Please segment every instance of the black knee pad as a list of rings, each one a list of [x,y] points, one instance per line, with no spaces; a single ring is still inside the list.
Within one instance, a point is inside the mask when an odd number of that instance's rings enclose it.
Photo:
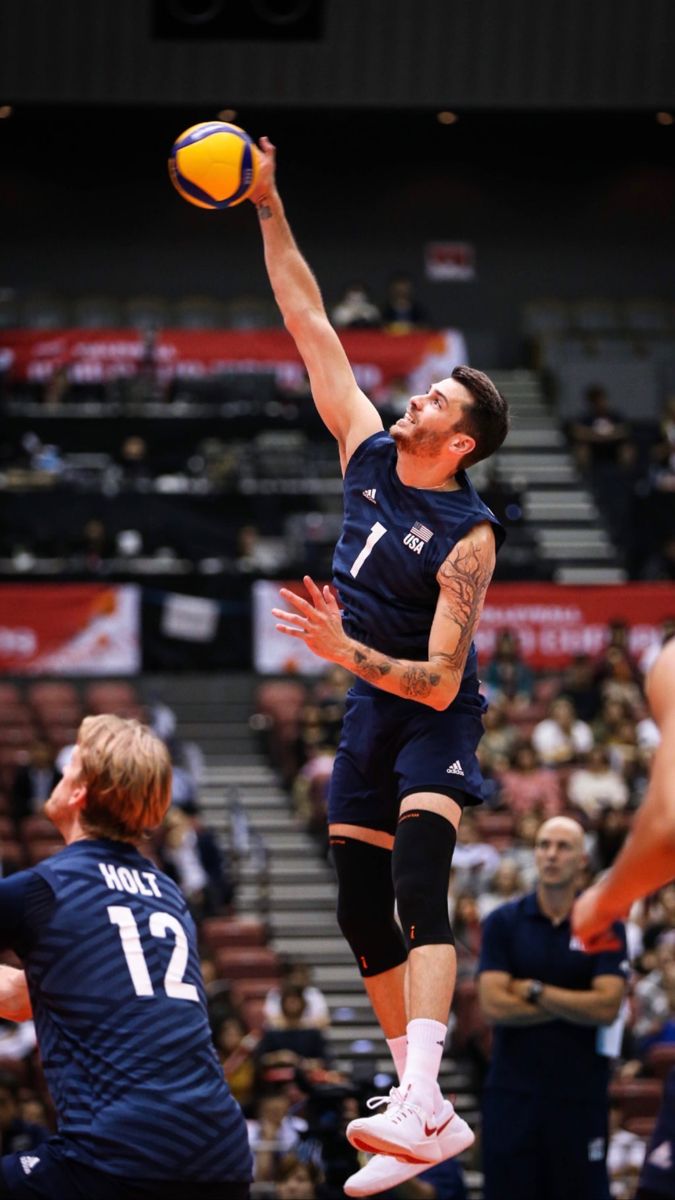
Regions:
[[[408,951],[420,945],[439,944],[455,944],[448,914],[448,891],[451,863],[456,841],[456,832],[450,821],[436,813],[422,809],[413,809],[403,814],[398,823],[393,854],[393,881],[399,917]]]
[[[394,915],[394,891],[391,867],[391,851],[355,839],[339,836],[331,836],[330,843],[338,880],[338,894],[337,917],[340,928],[355,956],[362,976],[378,975],[407,961],[407,951]]]

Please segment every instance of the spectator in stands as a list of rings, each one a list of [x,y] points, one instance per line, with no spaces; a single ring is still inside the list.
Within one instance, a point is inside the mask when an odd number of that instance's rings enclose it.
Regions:
[[[617,647],[608,650],[605,660],[606,666],[605,674],[600,687],[601,694],[603,698],[625,701],[635,712],[642,707],[642,692],[636,677],[637,669],[626,651]]]
[[[264,1012],[265,1025],[273,1029],[284,1026],[281,1005],[282,991],[287,985],[301,989],[304,1005],[301,1022],[303,1026],[322,1029],[330,1025],[330,1014],[326,1000],[320,989],[311,983],[311,972],[307,964],[300,959],[286,959],[281,962],[281,987],[272,987],[265,997]]]
[[[255,1118],[247,1121],[249,1144],[254,1157],[254,1181],[259,1183],[276,1179],[278,1167],[283,1157],[296,1149],[307,1126],[305,1121],[289,1112],[290,1104],[286,1094],[279,1091],[262,1095],[258,1100]]]
[[[147,490],[153,475],[152,468],[148,458],[148,447],[144,438],[137,434],[127,436],[122,443],[119,453],[119,460],[124,486],[136,490]]]
[[[670,934],[657,944],[655,951],[656,967],[644,978],[636,982],[634,990],[634,1008],[633,1033],[638,1043],[638,1052],[641,1057],[654,1042],[675,1042],[675,938]]]
[[[461,1164],[455,1159],[448,1159],[432,1167],[406,1184],[405,1200],[469,1200]],[[395,1194],[403,1199],[401,1189],[397,1189]]]
[[[643,934],[643,948],[645,955],[652,955],[661,938],[675,937],[675,882],[662,888],[649,906]],[[647,965],[651,968],[654,964],[654,960],[650,959]]]
[[[247,1030],[245,1023],[237,1013],[222,1017],[214,1032],[214,1039],[223,1068],[223,1072],[233,1095],[244,1110],[248,1110],[254,1098],[256,1078],[256,1067],[254,1052],[260,1038],[259,1034]]]
[[[590,725],[578,719],[572,702],[567,697],[558,697],[551,703],[549,717],[538,723],[533,730],[532,743],[539,758],[544,764],[554,766],[572,763],[589,751],[593,743],[593,737]]]
[[[18,768],[12,784],[11,803],[12,815],[17,825],[26,817],[41,812],[44,804],[61,778],[56,766],[54,752],[49,742],[37,738],[30,746],[28,763]]]
[[[482,932],[478,901],[471,892],[461,892],[456,897],[454,905],[453,928],[457,958],[457,980],[474,979],[480,955]]]
[[[32,1150],[50,1137],[50,1131],[45,1124],[29,1121],[21,1113],[19,1101],[19,1085],[16,1077],[9,1072],[3,1070],[0,1074],[0,1141],[3,1155]]]
[[[531,741],[523,741],[516,746],[511,756],[508,769],[502,774],[500,799],[501,805],[518,815],[531,812],[537,814],[541,819],[557,815],[563,809],[563,799],[559,777],[554,770],[541,764]]]
[[[641,573],[641,578],[645,580],[662,581],[675,581],[675,536],[668,536],[660,544],[656,550],[648,559]]]
[[[68,400],[70,389],[69,368],[67,363],[63,362],[56,365],[51,375],[45,384],[43,394],[43,403],[45,408],[50,409],[57,408]]]
[[[416,328],[429,326],[428,313],[415,295],[415,287],[412,277],[405,273],[398,273],[389,280],[382,315],[384,325],[388,332],[399,334],[410,332]]]
[[[336,328],[362,329],[381,327],[382,317],[379,309],[370,297],[366,285],[361,281],[354,281],[346,287],[340,299],[333,309],[331,315],[331,320]]]
[[[622,1126],[622,1112],[621,1105],[617,1103],[610,1103],[610,1122],[607,1158],[607,1167],[613,1200],[632,1200],[635,1191],[646,1152],[646,1143],[644,1138]]]
[[[236,560],[237,570],[243,574],[272,574],[288,565],[289,556],[282,539],[263,536],[257,526],[247,523],[239,528],[237,535]]]
[[[617,475],[621,449],[627,442],[630,435],[630,427],[611,406],[606,389],[597,383],[587,387],[583,412],[570,424],[569,431],[576,459],[581,470],[587,473],[603,507],[610,505]]]
[[[592,727],[595,741],[605,744],[609,744],[617,739],[618,733],[625,721],[630,720],[632,716],[630,705],[626,701],[608,698],[603,701],[601,710]]]
[[[627,658],[635,682],[641,682],[641,676],[637,662],[630,650],[630,628],[625,620],[616,618],[608,623],[608,642],[601,654],[597,657],[594,664],[596,681],[600,686],[611,675],[616,651],[620,652]]]
[[[605,746],[595,745],[590,750],[583,765],[573,771],[568,781],[567,790],[568,799],[571,805],[579,810],[592,821],[596,820],[607,807],[620,810],[626,807],[629,797],[628,788],[622,774],[610,765],[609,751]]]
[[[321,1029],[305,1024],[305,1002],[302,987],[286,983],[282,989],[280,999],[281,1017],[278,1027],[267,1029],[257,1047],[256,1054],[258,1061],[263,1069],[280,1064],[295,1064],[307,1070],[326,1066],[329,1058],[327,1045]]]
[[[523,659],[517,635],[507,627],[498,634],[494,653],[485,670],[482,681],[488,690],[487,694],[490,699],[496,696],[503,697],[524,707],[531,700],[534,686],[534,677],[531,669]]]
[[[628,825],[624,812],[613,808],[605,808],[601,812],[597,820],[595,829],[592,836],[593,850],[593,865],[596,870],[603,871],[608,869],[614,861],[627,837]]]
[[[594,662],[589,655],[581,654],[575,656],[562,675],[561,684],[561,692],[569,698],[574,705],[579,719],[590,723],[596,718],[601,707],[602,701],[599,685],[596,679],[596,671]]]
[[[113,543],[103,521],[97,518],[89,518],[82,528],[79,543],[74,546],[74,565],[81,562],[82,569],[88,573],[96,575],[106,573],[107,569],[106,561],[113,555]]]
[[[186,898],[195,919],[216,914],[231,904],[234,896],[233,884],[226,866],[222,852],[212,831],[202,825],[195,805],[189,801],[181,807],[172,806],[167,813],[159,849],[160,866],[175,880]]]
[[[584,1200],[609,1196],[605,1160],[610,1063],[597,1036],[616,1019],[625,995],[625,935],[622,925],[613,926],[620,949],[585,956],[571,940],[570,914],[586,860],[583,829],[576,821],[557,816],[540,827],[535,851],[539,877],[536,891],[495,910],[484,923],[479,990],[484,1016],[494,1024],[493,1052],[483,1096],[483,1158],[486,1200],[569,1195]]]
[[[671,638],[675,636],[675,617],[669,617],[662,622],[658,631],[655,631],[655,635],[653,639],[644,651],[640,659],[639,667],[643,677],[646,677],[657,659],[661,649]]]
[[[534,852],[537,834],[542,818],[534,811],[527,811],[520,814],[517,818],[514,833],[514,841],[509,851],[509,857],[517,864],[525,890],[532,890],[536,883],[536,866]]]
[[[496,868],[500,860],[499,852],[493,845],[481,839],[475,814],[472,809],[465,809],[457,833],[457,843],[453,857],[451,876],[451,888],[455,895],[465,891],[477,895],[491,874]]]
[[[335,758],[335,750],[332,746],[318,745],[314,747],[307,745],[305,749],[307,759],[296,776],[292,786],[294,804],[297,813],[310,833],[320,839],[322,844],[327,848],[326,819],[328,791]]]
[[[494,872],[486,890],[482,891],[478,899],[478,908],[482,921],[498,907],[523,895],[525,888],[517,863],[511,857],[504,857]]]
[[[478,748],[478,753],[481,769],[502,771],[507,764],[517,736],[516,727],[509,721],[509,703],[505,697],[499,696],[492,700],[483,717],[484,733]]]
[[[277,1168],[276,1175],[276,1195],[279,1200],[320,1200],[326,1194],[323,1189],[321,1172],[315,1163],[289,1154],[282,1159]]]

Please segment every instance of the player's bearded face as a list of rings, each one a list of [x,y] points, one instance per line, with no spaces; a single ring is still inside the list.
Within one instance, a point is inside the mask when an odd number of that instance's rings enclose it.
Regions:
[[[422,458],[438,458],[447,447],[449,438],[454,430],[454,420],[449,419],[447,414],[437,412],[424,406],[417,408],[411,402],[405,415],[391,426],[389,432],[400,449],[404,449],[407,454]]]

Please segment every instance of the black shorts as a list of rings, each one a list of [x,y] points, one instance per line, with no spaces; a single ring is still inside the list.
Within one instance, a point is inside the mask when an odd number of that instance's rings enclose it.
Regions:
[[[246,1182],[223,1182],[139,1180],[128,1179],[97,1170],[74,1160],[58,1157],[45,1142],[34,1149],[5,1156],[0,1159],[0,1198],[14,1198],[18,1200],[248,1200],[251,1186]]]
[[[481,695],[461,697],[449,709],[439,712],[425,705],[385,693],[360,682],[349,691],[340,742],[331,779],[328,809],[328,823],[347,823],[395,833],[401,800],[407,795],[423,791],[440,792],[454,797],[466,806],[482,803],[482,779],[476,752],[483,731],[482,714],[486,705]]]

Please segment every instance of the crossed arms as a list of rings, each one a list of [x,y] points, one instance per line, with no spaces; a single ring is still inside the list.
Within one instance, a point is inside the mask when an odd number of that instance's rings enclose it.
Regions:
[[[524,998],[532,981],[514,979],[509,973],[500,971],[484,971],[479,978],[479,999],[485,1018],[498,1025],[517,1026],[523,1027],[546,1023],[556,1019],[562,1019],[581,1025],[607,1025],[612,1023],[618,1014],[625,990],[624,980],[618,975],[598,975],[593,979],[591,989],[581,990],[561,988],[546,984],[536,1004],[531,1003]]]

